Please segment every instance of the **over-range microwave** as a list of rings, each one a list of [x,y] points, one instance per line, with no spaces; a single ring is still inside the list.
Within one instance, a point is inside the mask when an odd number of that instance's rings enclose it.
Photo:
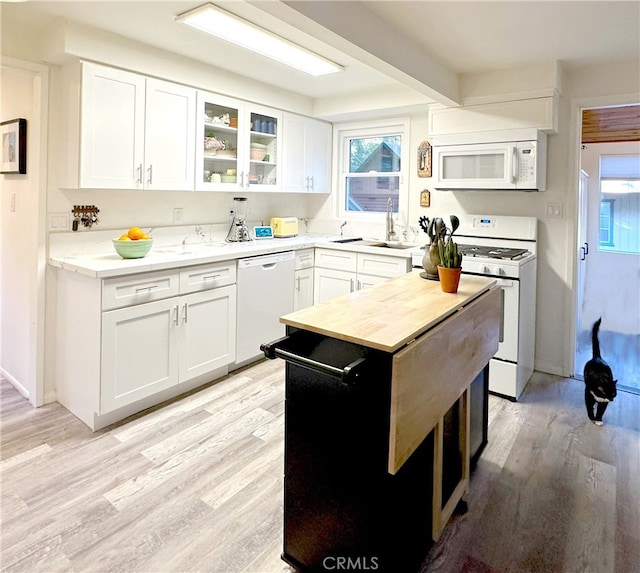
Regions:
[[[546,187],[546,134],[536,129],[526,129],[436,136],[432,138],[433,157],[432,162],[435,180],[435,189],[444,190],[495,190],[544,191]]]

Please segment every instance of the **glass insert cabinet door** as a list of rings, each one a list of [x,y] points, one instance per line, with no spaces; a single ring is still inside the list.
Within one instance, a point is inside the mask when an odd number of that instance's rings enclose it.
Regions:
[[[281,127],[281,113],[275,110],[253,106],[248,103],[200,91],[198,103],[198,145],[196,159],[196,191],[277,191],[279,183],[279,170],[278,159],[280,150],[279,131]]]
[[[201,169],[197,182],[199,187],[210,185],[219,188],[228,187],[237,188],[239,175],[238,154],[242,144],[239,128],[241,110],[231,102],[222,100],[218,101],[202,101],[200,118],[202,133],[202,138],[198,143],[201,147],[202,158],[200,163]]]

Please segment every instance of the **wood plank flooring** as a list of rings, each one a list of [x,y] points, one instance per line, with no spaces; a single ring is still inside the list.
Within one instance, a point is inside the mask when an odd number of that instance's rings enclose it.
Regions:
[[[282,462],[284,370],[282,361],[263,361],[202,389],[95,434],[57,403],[34,410],[4,379],[0,388],[1,572],[159,572],[280,573],[292,571],[280,558],[282,546]],[[605,414],[605,426],[596,428],[585,416],[582,382],[535,373],[521,402],[514,403],[491,396],[489,443],[472,477],[467,513],[454,516],[422,566],[421,573],[444,572],[550,572],[640,573],[640,396],[620,392]]]

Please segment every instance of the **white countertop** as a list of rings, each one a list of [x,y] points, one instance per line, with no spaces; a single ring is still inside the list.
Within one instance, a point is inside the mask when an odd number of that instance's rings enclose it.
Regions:
[[[84,241],[76,246],[69,241],[62,241],[64,248],[51,246],[49,264],[58,268],[97,278],[105,278],[150,271],[154,271],[229,260],[299,249],[319,247],[341,250],[365,252],[410,259],[415,248],[398,249],[382,248],[359,243],[336,243],[332,241],[348,238],[346,237],[323,235],[302,235],[290,238],[256,240],[247,242],[229,243],[222,241],[214,241],[180,244],[164,244],[167,240],[157,242],[154,235],[154,245],[151,250],[145,257],[137,259],[123,259],[114,251],[111,241],[113,233],[109,233],[108,241],[103,238],[92,243]]]

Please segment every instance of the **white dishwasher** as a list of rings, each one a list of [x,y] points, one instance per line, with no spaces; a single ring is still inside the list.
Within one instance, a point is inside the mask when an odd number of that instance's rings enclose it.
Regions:
[[[279,317],[294,310],[294,281],[295,255],[293,251],[252,257],[238,260],[237,275],[237,322],[236,365],[261,355],[260,344],[285,336],[285,327],[279,321]]]

